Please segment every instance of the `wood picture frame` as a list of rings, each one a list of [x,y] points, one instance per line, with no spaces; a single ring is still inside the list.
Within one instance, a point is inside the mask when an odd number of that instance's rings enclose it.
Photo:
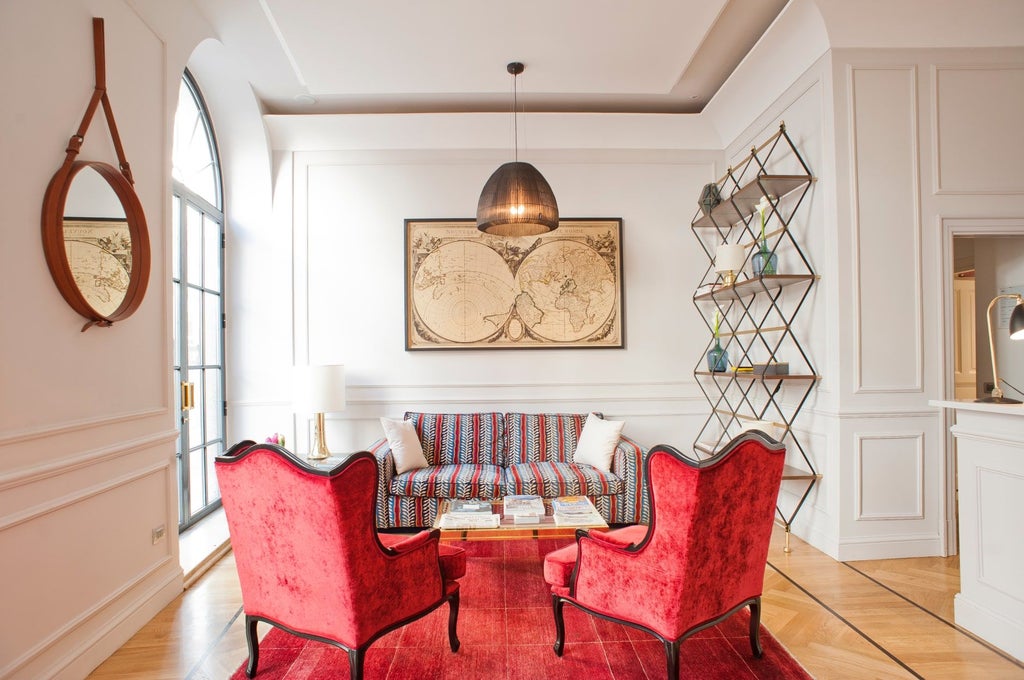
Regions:
[[[573,218],[560,220],[558,229],[543,235],[517,238],[493,236],[479,231],[473,219],[405,219],[405,346],[407,350],[455,349],[481,349],[624,348],[622,218]]]

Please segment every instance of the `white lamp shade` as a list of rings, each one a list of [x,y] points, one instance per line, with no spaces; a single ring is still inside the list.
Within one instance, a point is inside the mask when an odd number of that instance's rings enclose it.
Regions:
[[[295,411],[299,413],[326,413],[343,411],[346,407],[346,393],[344,365],[309,365],[307,366],[296,366],[294,372],[294,393],[293,400]]]
[[[741,271],[746,259],[746,250],[744,246],[740,244],[722,244],[717,247],[715,259],[715,272],[720,273],[731,272],[735,273]]]

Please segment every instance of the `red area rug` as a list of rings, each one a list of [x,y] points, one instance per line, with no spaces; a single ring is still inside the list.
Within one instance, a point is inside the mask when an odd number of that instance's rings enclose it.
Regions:
[[[363,676],[368,680],[391,680],[449,678],[454,680],[657,679],[666,677],[665,649],[658,640],[641,631],[592,617],[571,606],[565,606],[566,644],[561,659],[552,650],[555,634],[549,592],[542,575],[543,556],[566,541],[520,541],[460,542],[469,554],[466,576],[461,581],[461,601],[458,630],[461,648],[453,655],[447,643],[447,605],[373,643],[366,654]],[[749,646],[747,609],[722,623],[692,636],[680,646],[680,677],[706,680],[803,679],[811,677],[762,626],[761,635],[764,657],[756,659]],[[323,680],[349,677],[348,655],[342,650],[322,643],[301,639],[274,628],[262,639],[257,680]],[[230,680],[246,680],[243,663]]]

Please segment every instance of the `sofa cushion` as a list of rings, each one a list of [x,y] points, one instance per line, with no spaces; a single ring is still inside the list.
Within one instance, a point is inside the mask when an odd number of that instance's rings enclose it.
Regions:
[[[480,464],[501,466],[504,462],[504,421],[502,414],[490,412],[477,413],[440,414],[413,412],[407,412],[404,419],[412,421],[422,444],[424,452],[430,465]]]
[[[615,449],[618,444],[624,424],[624,421],[605,421],[592,412],[587,418],[572,458],[572,462],[579,464],[586,464],[606,472],[610,472]]]
[[[400,474],[415,469],[427,467],[428,463],[423,453],[422,446],[415,429],[410,421],[389,419],[381,417],[380,421],[393,455],[396,472]]]
[[[507,441],[507,461],[509,465],[534,462],[570,462],[588,414],[542,414],[508,413],[505,416],[505,429]]]
[[[493,465],[436,465],[396,475],[391,481],[390,493],[396,496],[409,496],[451,498],[496,498],[502,496],[503,469]]]
[[[621,493],[624,487],[623,480],[612,473],[602,471],[587,465],[582,466],[570,463],[544,462],[512,464],[505,471],[504,495],[523,494],[534,494],[549,498],[570,495],[600,496]]]

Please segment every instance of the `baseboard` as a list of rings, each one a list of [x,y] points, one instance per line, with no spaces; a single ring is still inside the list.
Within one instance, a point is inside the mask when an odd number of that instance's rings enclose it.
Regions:
[[[227,539],[216,548],[193,568],[188,571],[185,575],[183,585],[184,589],[190,588],[213,566],[225,556],[230,553],[232,549],[230,539]]]
[[[182,569],[175,563],[170,563],[153,576],[149,587],[134,589],[110,604],[56,642],[44,648],[37,654],[21,663],[15,672],[4,676],[5,680],[36,680],[41,677],[56,680],[81,680],[118,649],[159,612],[182,593]]]
[[[917,536],[886,536],[852,540],[845,540],[840,542],[836,559],[840,561],[848,561],[940,556],[945,555],[945,547],[940,537],[936,536],[921,537]]]
[[[954,596],[954,617],[956,624],[969,631],[1020,661],[1024,661],[1024,627],[1018,622],[1010,620],[1001,614],[967,599],[961,593]]]

